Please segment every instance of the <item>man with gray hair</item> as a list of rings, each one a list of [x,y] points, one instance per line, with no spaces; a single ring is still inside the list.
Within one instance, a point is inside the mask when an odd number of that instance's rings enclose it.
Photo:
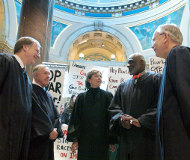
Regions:
[[[127,66],[129,69],[129,73],[134,76],[130,79],[119,85],[109,108],[109,112],[111,117],[110,126],[110,133],[120,138],[119,146],[119,160],[155,160],[155,126],[156,112],[158,96],[159,86],[161,78],[161,75],[145,71],[146,62],[143,55],[139,53],[134,54],[130,55]]]
[[[40,58],[40,43],[35,39],[31,37],[22,37],[18,39],[14,47],[14,55],[9,54],[5,53],[0,54],[0,160],[27,160],[30,138],[31,119],[32,97],[32,86],[29,78],[27,74],[25,69],[26,65],[34,64],[36,60]]]
[[[61,130],[61,125],[59,119],[59,115],[56,107],[54,104],[52,97],[48,91],[44,88],[48,85],[50,77],[50,71],[48,67],[42,64],[38,64],[40,65],[35,66],[33,70],[34,80],[32,86],[33,86],[32,97],[32,123],[31,138],[29,152],[29,156],[28,160],[54,160],[54,142],[57,137],[63,136],[63,134]]]
[[[156,135],[157,143],[157,148],[158,154],[157,156],[158,160],[190,160],[190,99],[189,95],[190,91],[190,75],[188,70],[190,69],[190,48],[181,46],[183,39],[182,34],[180,30],[176,25],[170,24],[166,24],[158,27],[154,33],[153,38],[153,42],[154,42],[152,47],[156,54],[156,56],[166,59],[165,67],[163,72],[163,76],[160,89],[160,96],[158,101],[157,120],[157,126],[156,130],[157,136]]]

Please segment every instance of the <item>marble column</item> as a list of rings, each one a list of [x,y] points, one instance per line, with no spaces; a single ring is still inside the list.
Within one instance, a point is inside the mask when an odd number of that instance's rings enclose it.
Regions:
[[[49,59],[50,42],[51,38],[51,33],[52,23],[54,4],[54,0],[22,0],[22,7],[20,17],[20,22],[18,31],[17,38],[19,38],[23,36],[30,36],[38,40],[42,46],[41,51],[41,57],[39,61],[37,61],[37,64],[42,63],[40,62],[46,61],[46,63]],[[32,73],[33,65],[27,67],[27,72],[31,79],[32,79]]]

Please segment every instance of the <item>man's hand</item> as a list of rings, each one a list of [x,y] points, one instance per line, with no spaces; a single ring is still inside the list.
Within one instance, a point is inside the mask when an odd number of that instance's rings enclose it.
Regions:
[[[141,125],[138,120],[138,119],[133,118],[133,119],[130,120],[130,124],[131,124],[139,128],[141,127]]]
[[[71,147],[72,153],[75,153],[78,148],[78,142],[73,142],[72,146]]]
[[[141,127],[140,123],[139,123],[138,119],[133,118],[132,116],[128,115],[124,114],[126,115],[120,116],[121,118],[121,124],[124,128],[129,129],[131,128],[131,125],[133,125],[139,128],[140,127]]]
[[[54,140],[56,139],[58,135],[57,128],[53,128],[55,129],[50,133],[49,138],[49,139]]]
[[[130,129],[131,127],[130,120],[133,118],[131,116],[124,114],[126,115],[120,116],[121,118],[121,124],[123,128]]]
[[[114,144],[110,144],[109,147],[110,147],[110,151],[113,152],[116,150],[116,145]]]

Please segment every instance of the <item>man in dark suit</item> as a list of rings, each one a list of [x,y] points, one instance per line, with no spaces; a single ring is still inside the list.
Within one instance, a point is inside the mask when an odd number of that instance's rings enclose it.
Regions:
[[[190,99],[189,95],[190,91],[190,75],[189,71],[190,67],[190,48],[181,46],[183,39],[182,34],[177,26],[169,24],[165,24],[167,25],[162,25],[157,28],[153,36],[153,41],[154,43],[152,47],[156,54],[156,56],[166,59],[165,67],[163,72],[163,76],[160,89],[160,96],[158,101],[157,122],[157,149],[158,153],[157,158],[160,160],[190,160]]]
[[[27,158],[30,139],[31,118],[32,96],[32,86],[30,81],[25,70],[26,65],[34,64],[36,60],[40,58],[40,45],[38,41],[31,37],[23,37],[18,39],[15,45],[14,50],[14,55],[8,54],[0,54],[0,160],[26,160]]]

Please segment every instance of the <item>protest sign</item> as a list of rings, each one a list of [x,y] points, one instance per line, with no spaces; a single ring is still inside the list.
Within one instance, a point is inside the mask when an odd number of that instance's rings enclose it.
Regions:
[[[54,154],[55,160],[77,160],[77,151],[76,153],[72,153],[71,148],[72,142],[68,142],[66,139],[67,137],[67,133],[68,125],[64,124],[62,126],[62,130],[64,134],[64,137],[62,138],[55,139],[57,140],[54,142],[54,152],[55,150]]]
[[[163,70],[165,63],[165,59],[164,59],[157,57],[150,57],[149,60],[149,70],[152,72],[158,73],[162,73],[163,71]]]
[[[108,69],[104,67],[95,66],[86,64],[79,63],[73,62],[71,62],[70,67],[68,79],[67,87],[67,94],[73,95],[81,93],[86,91],[85,82],[87,73],[91,70],[94,69],[100,70],[98,71],[102,72],[102,85],[99,87],[101,88],[105,90],[106,90],[107,85]]]
[[[130,75],[127,67],[118,67],[116,66],[112,67],[113,66],[109,67],[108,80],[108,91],[109,91],[114,95],[119,85],[126,80],[132,77]]]
[[[49,92],[52,96],[54,102],[57,107],[59,108],[61,104],[61,100],[63,91],[64,84],[65,72],[67,72],[67,65],[63,64],[53,63],[43,62],[43,64],[47,65],[49,67],[50,71],[50,81],[47,87],[46,87]]]

